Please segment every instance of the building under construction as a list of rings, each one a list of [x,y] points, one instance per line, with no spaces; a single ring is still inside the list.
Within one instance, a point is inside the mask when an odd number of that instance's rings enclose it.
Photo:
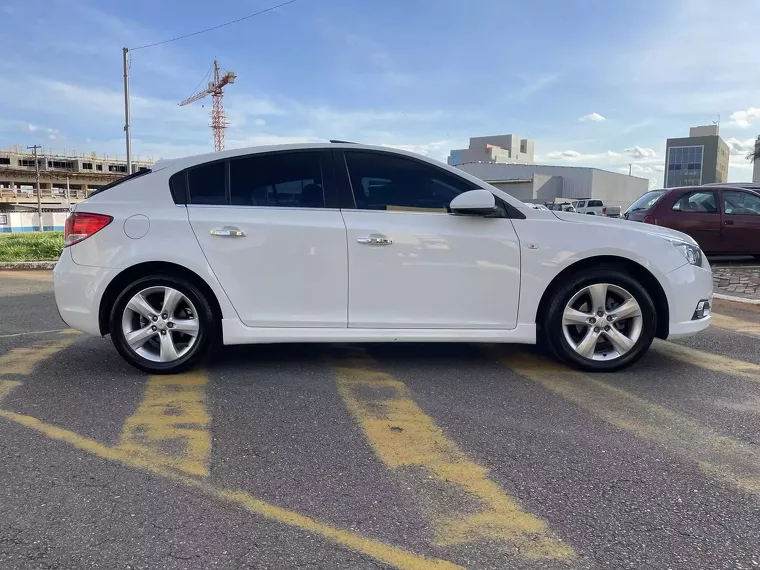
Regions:
[[[127,161],[105,156],[99,156],[95,153],[88,155],[72,153],[58,154],[37,153],[40,181],[40,194],[44,209],[67,209],[68,203],[75,203],[84,199],[93,191],[127,174]],[[10,211],[18,209],[26,209],[37,204],[36,187],[36,171],[34,155],[15,147],[8,151],[0,151],[0,211]],[[153,166],[151,161],[133,161],[132,168],[133,172]]]

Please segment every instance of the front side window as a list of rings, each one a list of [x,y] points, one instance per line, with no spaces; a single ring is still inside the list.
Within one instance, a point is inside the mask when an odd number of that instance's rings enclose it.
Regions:
[[[717,203],[714,192],[695,191],[685,194],[673,205],[672,210],[687,213],[717,213]]]
[[[476,186],[445,171],[413,160],[382,153],[346,151],[345,156],[357,208],[368,210],[446,212],[451,201],[461,193],[477,188]]]
[[[317,208],[325,207],[321,161],[320,154],[316,152],[289,152],[277,154],[256,155],[230,160],[230,196],[232,205],[250,206]]]
[[[725,214],[734,215],[760,215],[760,197],[745,192],[737,191],[728,191],[724,190],[722,193],[723,197],[724,210]]]
[[[224,205],[226,201],[225,198],[225,172],[226,162],[220,161],[194,167],[187,172],[187,176],[190,204],[217,205]]]
[[[580,208],[585,207],[585,201],[579,201],[576,206]]]

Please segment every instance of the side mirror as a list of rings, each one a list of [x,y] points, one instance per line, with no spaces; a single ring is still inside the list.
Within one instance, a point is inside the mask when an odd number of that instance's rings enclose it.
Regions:
[[[494,195],[486,189],[477,189],[462,193],[451,201],[450,206],[451,213],[456,215],[485,216],[492,214],[497,211],[496,201]]]

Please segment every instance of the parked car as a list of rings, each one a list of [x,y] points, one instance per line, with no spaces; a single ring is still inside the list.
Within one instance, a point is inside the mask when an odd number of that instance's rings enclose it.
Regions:
[[[575,212],[575,208],[569,203],[544,203],[548,210],[556,211]]]
[[[641,196],[626,210],[624,217],[630,220],[676,229],[693,237],[706,254],[746,254],[760,256],[760,192],[739,187],[705,185],[701,186],[652,190]]]
[[[526,204],[526,205],[534,209],[539,210],[548,210],[550,209],[541,204],[531,203]]]
[[[132,174],[91,194],[67,220],[64,249],[54,271],[55,298],[61,317],[71,328],[97,335],[110,335],[118,352],[133,366],[151,373],[175,372],[196,365],[215,344],[306,342],[465,342],[542,343],[563,361],[585,370],[612,371],[632,364],[647,350],[654,337],[675,338],[695,333],[710,325],[711,268],[692,238],[673,230],[531,208],[506,193],[454,167],[404,151],[346,143],[324,143],[238,149],[187,158],[157,161],[152,170]]]
[[[602,200],[594,199],[583,199],[581,200],[573,201],[571,203],[577,213],[583,214],[612,217],[620,217],[621,213],[621,208],[618,206],[605,206]]]

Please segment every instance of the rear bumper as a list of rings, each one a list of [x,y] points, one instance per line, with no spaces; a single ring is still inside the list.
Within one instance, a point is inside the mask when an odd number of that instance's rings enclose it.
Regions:
[[[688,264],[667,274],[665,283],[670,315],[669,332],[668,339],[674,339],[689,336],[706,329],[710,324],[711,320],[710,316],[699,319],[693,319],[694,313],[699,301],[708,300],[712,307],[713,293],[712,273],[709,267],[703,268]]]
[[[71,328],[91,334],[100,336],[99,317],[100,300],[108,284],[120,270],[116,269],[76,265],[72,258],[70,249],[65,247],[54,270],[54,294],[59,313],[64,322]]]

